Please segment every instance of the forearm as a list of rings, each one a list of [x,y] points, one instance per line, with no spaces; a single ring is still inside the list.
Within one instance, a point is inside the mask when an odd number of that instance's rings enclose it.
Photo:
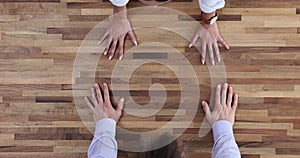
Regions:
[[[214,141],[215,141],[214,146],[212,152],[212,158],[223,158],[227,157],[234,158],[239,158],[241,157],[239,149],[235,141],[235,139],[233,133],[232,125],[229,121],[221,120],[220,120],[213,125],[213,129]]]

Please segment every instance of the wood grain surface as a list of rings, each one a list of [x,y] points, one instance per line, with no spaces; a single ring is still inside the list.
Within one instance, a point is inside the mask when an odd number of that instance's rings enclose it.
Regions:
[[[77,52],[82,41],[93,27],[113,14],[112,6],[108,0],[0,0],[0,7],[0,157],[7,158],[21,157],[26,158],[44,158],[53,157],[66,158],[75,157],[82,158],[87,157],[87,150],[93,136],[86,128],[77,111],[73,99],[72,84],[80,81],[80,76],[91,77],[89,73],[74,74],[77,80],[72,79],[73,66]],[[294,0],[227,0],[225,8],[219,11],[220,17],[218,24],[220,32],[230,46],[230,50],[226,50],[220,46],[221,54],[226,70],[227,82],[231,84],[240,97],[240,102],[237,113],[234,131],[243,158],[298,158],[300,154],[300,0]],[[113,79],[118,85],[117,92],[121,93],[126,90],[125,84],[129,84],[131,97],[137,103],[144,105],[150,101],[149,90],[151,84],[158,83],[163,84],[167,91],[167,97],[164,106],[157,114],[145,118],[133,116],[125,113],[119,125],[124,128],[135,131],[147,131],[158,128],[170,121],[178,110],[178,105],[180,101],[180,85],[175,73],[167,66],[155,63],[145,64],[136,69],[130,78],[130,83],[119,80],[122,76],[110,77],[117,61],[116,57],[112,61],[108,61],[107,57],[102,57],[96,69],[96,81],[111,83]],[[182,53],[191,64],[196,73],[201,93],[200,100],[209,100],[211,95],[211,78],[207,65],[200,65],[200,56],[196,49],[187,47],[188,41],[173,33],[166,31],[147,28],[134,31],[139,43],[158,42],[169,44]],[[189,158],[210,157],[213,142],[212,133],[208,133],[205,137],[199,138],[198,133],[204,115],[200,105],[191,125],[177,141]],[[197,20],[201,19],[197,0],[176,0],[164,6],[186,13]],[[165,59],[170,56],[158,48],[151,47],[149,52],[142,54],[137,53],[123,60],[134,59],[139,60],[147,58],[158,59]],[[163,15],[168,19],[189,23],[185,16]],[[138,153],[119,151],[119,157],[139,158]],[[143,6],[141,2],[134,0],[128,4],[128,9]],[[138,23],[138,19],[149,18],[149,14],[133,17],[132,23]],[[134,47],[129,38],[126,38],[126,50]],[[180,68],[180,60],[173,65]],[[156,95],[162,94],[158,90]],[[178,131],[182,127],[178,124]]]

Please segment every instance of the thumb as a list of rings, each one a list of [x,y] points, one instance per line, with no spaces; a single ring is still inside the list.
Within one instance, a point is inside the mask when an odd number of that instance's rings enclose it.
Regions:
[[[124,105],[124,98],[122,98],[118,101],[118,105],[116,111],[119,116],[121,116]]]
[[[138,45],[137,40],[135,36],[135,35],[131,29],[128,33],[129,37],[130,35],[131,40],[134,45]]]
[[[211,113],[208,103],[206,101],[202,101],[202,106],[205,113],[205,115],[210,116],[211,114]]]
[[[223,39],[220,35],[219,40],[224,47],[228,50],[230,47],[229,46],[224,39]]]

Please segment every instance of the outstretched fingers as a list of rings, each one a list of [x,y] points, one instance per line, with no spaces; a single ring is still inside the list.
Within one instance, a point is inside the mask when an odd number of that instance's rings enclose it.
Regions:
[[[128,30],[128,35],[129,35],[131,40],[134,45],[138,45],[137,40],[133,31],[131,29],[129,32]]]
[[[208,103],[206,101],[202,101],[202,104],[203,110],[207,116],[208,118],[211,114],[211,113]]]
[[[201,63],[204,64],[205,64],[206,52],[207,47],[206,49],[207,44],[203,42],[202,41],[201,52]]]
[[[98,103],[101,104],[103,103],[102,93],[101,92],[100,87],[98,83],[96,83],[95,82],[94,87],[96,91]]]
[[[227,95],[228,88],[228,84],[226,83],[224,83],[222,88],[222,92],[221,103],[222,105],[226,105]]]
[[[119,41],[119,47],[118,45],[119,49],[119,60],[122,60],[124,52],[124,45],[125,35],[121,35],[123,36],[120,36]]]
[[[220,101],[221,99],[221,86],[219,83],[216,88],[215,95],[215,105],[218,107],[220,107],[221,103]]]
[[[218,46],[217,42],[216,42],[213,44],[214,48],[216,57],[219,63],[220,62],[221,62],[220,52]]]
[[[234,94],[234,98],[233,96],[234,99],[232,107],[233,112],[235,113],[238,105],[238,94]]]
[[[109,39],[107,41],[103,54],[106,55],[108,54],[109,48],[112,42],[112,38],[110,36]]]
[[[92,111],[94,111],[94,107],[93,104],[88,97],[84,97],[84,99],[88,106]]]
[[[231,48],[229,46],[224,39],[220,36],[218,39],[219,42],[227,49]]]
[[[115,39],[112,44],[112,45],[110,49],[109,56],[109,60],[111,60],[113,58],[116,48],[118,41],[118,39]]]
[[[110,98],[108,86],[105,82],[103,85],[104,97],[104,105],[111,105],[110,101]],[[109,107],[112,108],[111,106]]]
[[[118,104],[116,110],[118,116],[121,116],[124,105],[124,98],[121,98],[118,102]]]
[[[108,32],[105,32],[101,37],[98,42],[98,44],[101,44],[108,35]]]
[[[188,47],[190,48],[194,46],[197,41],[199,37],[199,33],[196,33],[193,38],[191,42]]]
[[[230,107],[232,106],[233,90],[234,89],[230,86],[229,85],[228,91],[227,102],[227,106]]]
[[[215,65],[214,56],[213,49],[211,44],[208,44],[209,55],[210,59],[212,65]]]

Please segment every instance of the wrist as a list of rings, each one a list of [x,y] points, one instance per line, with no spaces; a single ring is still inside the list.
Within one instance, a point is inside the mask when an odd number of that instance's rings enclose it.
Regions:
[[[201,21],[200,23],[204,26],[208,27],[216,22],[218,18],[218,13],[217,15],[216,11],[210,13],[206,13],[202,11],[201,12]]]
[[[127,20],[127,10],[126,5],[121,7],[115,6],[113,8],[113,12],[116,16],[117,15],[118,18],[126,18]]]
[[[202,11],[201,12],[201,17],[203,17],[207,19],[209,19],[213,17],[214,15],[215,17],[216,11],[210,13],[206,13]]]
[[[127,9],[126,6],[127,5],[119,7],[118,6],[114,6],[113,9],[113,13],[116,14],[122,12],[126,12]]]

